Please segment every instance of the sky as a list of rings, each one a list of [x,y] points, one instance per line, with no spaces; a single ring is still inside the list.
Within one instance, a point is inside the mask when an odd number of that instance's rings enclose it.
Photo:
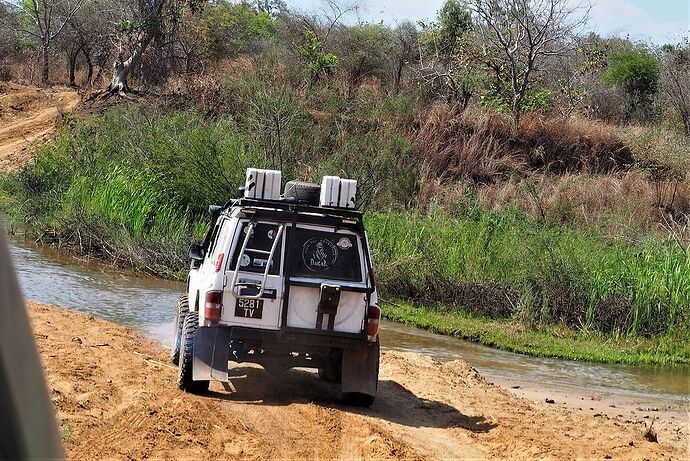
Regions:
[[[628,35],[635,40],[650,41],[659,45],[666,43],[676,43],[688,35],[690,28],[690,0],[592,0],[594,5],[590,17],[588,28],[603,36],[618,35]],[[357,3],[362,5],[358,13],[360,20],[393,24],[408,19],[414,21],[433,19],[444,0],[361,0]],[[314,10],[319,8],[321,4],[318,0],[287,0],[288,5],[303,10]]]

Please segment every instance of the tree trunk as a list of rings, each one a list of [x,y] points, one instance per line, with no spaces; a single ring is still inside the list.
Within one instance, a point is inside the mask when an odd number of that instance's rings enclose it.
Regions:
[[[82,53],[84,56],[87,66],[87,72],[86,83],[87,85],[91,85],[93,76],[93,63],[91,59],[90,51],[87,46],[82,48]]]
[[[113,76],[110,84],[107,90],[108,95],[123,94],[129,92],[129,88],[127,80],[130,73],[139,63],[144,52],[153,38],[151,35],[141,40],[131,57],[124,62],[120,56],[114,64]]]
[[[76,87],[75,76],[77,58],[78,54],[78,51],[69,53],[68,58],[68,86],[72,87]]]
[[[41,86],[47,86],[49,81],[49,46],[47,42],[42,43],[41,52],[42,63]]]
[[[400,58],[398,61],[396,71],[394,77],[394,90],[396,94],[400,92],[401,88],[402,74],[404,66],[404,59]]]

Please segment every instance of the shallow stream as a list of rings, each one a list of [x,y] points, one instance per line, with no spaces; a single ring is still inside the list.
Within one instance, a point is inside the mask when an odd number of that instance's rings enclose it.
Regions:
[[[662,411],[682,415],[688,404],[687,397],[690,393],[690,367],[653,367],[597,364],[531,357],[498,350],[396,323],[384,322],[381,337],[383,348],[429,355],[441,361],[461,359],[473,366],[487,379],[510,388],[521,389],[523,394],[532,398],[555,395],[568,397],[570,407],[584,406],[589,408],[589,403],[572,402],[573,399],[604,402],[610,407],[620,406],[637,409],[640,413]],[[10,249],[25,297],[35,301],[63,306],[141,330],[145,334],[168,345],[171,341],[173,312],[177,296],[183,287],[178,283],[157,279],[141,277],[107,268],[97,263],[85,263],[74,258],[60,255],[49,249],[36,247],[29,243],[15,240],[10,242]]]

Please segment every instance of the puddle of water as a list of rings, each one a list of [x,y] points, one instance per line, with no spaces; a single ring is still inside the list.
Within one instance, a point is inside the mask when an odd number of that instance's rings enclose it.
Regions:
[[[587,392],[615,398],[635,405],[679,408],[690,391],[690,367],[649,367],[593,364],[531,357],[498,350],[392,322],[383,322],[381,335],[383,348],[426,354],[442,361],[461,359],[466,361],[488,379],[506,385],[520,382],[536,388],[556,388],[573,394]],[[183,288],[182,284],[163,280],[139,277],[113,270],[96,263],[87,263],[18,241],[10,241],[10,249],[25,297],[40,302],[59,305],[90,314],[143,331],[148,336],[169,345],[172,338],[172,321],[176,299]]]

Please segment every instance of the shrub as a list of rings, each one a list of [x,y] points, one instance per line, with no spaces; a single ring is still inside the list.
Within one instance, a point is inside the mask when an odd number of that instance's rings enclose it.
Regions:
[[[652,100],[658,89],[661,66],[657,60],[644,50],[624,50],[612,53],[609,57],[609,66],[601,79],[606,83],[624,88],[628,96],[629,116],[636,117],[640,119],[647,119],[651,117]]]
[[[434,303],[443,303],[452,308],[494,317],[515,316],[533,323],[561,323],[574,327],[601,331],[653,335],[681,327],[690,316],[690,292],[686,288],[690,283],[690,259],[687,253],[670,245],[650,240],[634,245],[604,238],[598,234],[560,228],[545,227],[520,214],[487,212],[477,208],[470,208],[456,216],[435,212],[425,215],[413,213],[373,213],[366,216],[379,284],[385,294]]]

